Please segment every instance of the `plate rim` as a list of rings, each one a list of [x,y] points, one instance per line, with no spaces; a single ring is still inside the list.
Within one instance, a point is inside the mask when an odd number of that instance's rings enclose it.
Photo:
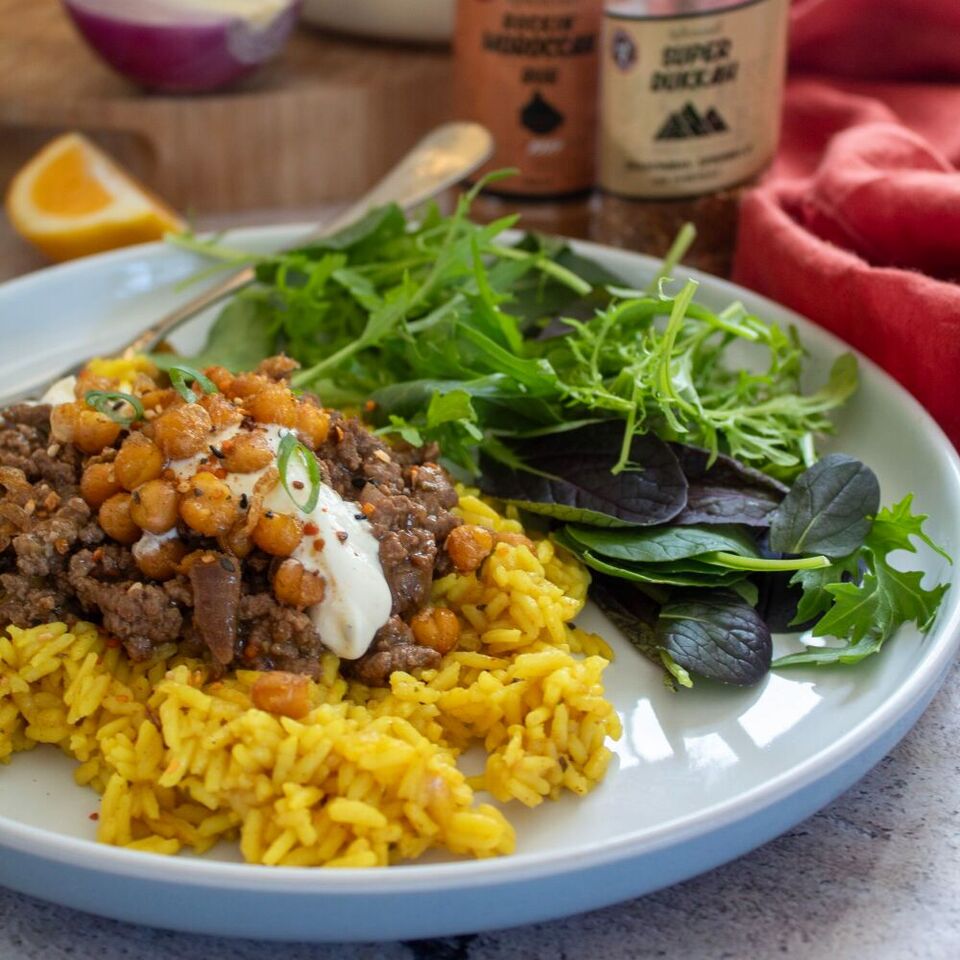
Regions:
[[[955,574],[934,635],[920,636],[919,644],[930,645],[903,685],[868,717],[807,759],[741,794],[682,817],[597,842],[587,848],[558,854],[546,851],[482,860],[463,860],[434,864],[410,863],[387,869],[342,868],[334,872],[293,867],[272,867],[188,857],[168,857],[106,845],[53,832],[0,815],[0,845],[37,857],[112,875],[203,888],[350,897],[497,886],[505,882],[525,882],[619,864],[720,831],[770,807],[831,776],[897,726],[943,677],[960,648],[960,592]],[[685,274],[732,300],[745,298],[802,326],[804,341],[814,340],[827,352],[853,351],[861,368],[869,371],[905,405],[933,447],[941,449],[951,483],[960,500],[960,457],[947,436],[915,398],[878,365],[836,336],[793,310],[733,282],[685,267]],[[0,301],[58,278],[98,269],[103,264],[121,265],[165,253],[191,255],[159,240],[44,268],[0,285]],[[239,242],[292,242],[316,226],[308,223],[284,223],[228,231]],[[569,240],[575,249],[607,259],[629,261],[648,270],[660,266],[659,258],[590,241]]]

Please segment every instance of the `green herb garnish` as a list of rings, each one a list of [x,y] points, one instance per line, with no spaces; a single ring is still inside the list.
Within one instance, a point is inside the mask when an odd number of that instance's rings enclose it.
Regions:
[[[144,409],[140,400],[135,396],[124,392],[92,390],[85,393],[84,400],[87,405],[121,425],[127,427],[144,417]],[[133,412],[132,416],[124,412],[129,406]]]
[[[319,498],[321,481],[319,465],[313,453],[291,433],[286,433],[280,440],[277,461],[280,480],[288,496],[301,512],[308,514],[312,512],[316,506]],[[299,458],[305,469],[309,484],[305,502],[299,502],[294,492],[293,481],[290,475],[292,457]]]
[[[189,387],[189,382],[195,382],[205,394],[212,394],[220,392],[217,387],[205,374],[191,366],[180,363],[174,363],[165,368],[173,387],[187,403],[195,403],[198,399],[197,394]]]

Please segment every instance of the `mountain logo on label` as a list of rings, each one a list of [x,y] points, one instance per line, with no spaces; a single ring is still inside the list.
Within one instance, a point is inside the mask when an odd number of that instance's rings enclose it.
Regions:
[[[706,136],[727,131],[729,127],[716,108],[711,107],[705,114],[701,114],[692,103],[688,102],[681,109],[670,114],[660,128],[655,136],[655,140],[672,140]]]
[[[542,135],[549,134],[562,125],[565,119],[564,115],[545,99],[538,90],[522,109],[520,117],[522,125],[534,134]]]

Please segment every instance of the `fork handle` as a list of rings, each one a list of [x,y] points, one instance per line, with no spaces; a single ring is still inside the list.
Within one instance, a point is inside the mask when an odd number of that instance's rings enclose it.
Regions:
[[[224,277],[218,284],[207,289],[169,313],[154,325],[145,329],[118,350],[116,354],[148,353],[183,323],[191,319],[207,308],[249,285],[255,280],[255,271],[251,266]]]

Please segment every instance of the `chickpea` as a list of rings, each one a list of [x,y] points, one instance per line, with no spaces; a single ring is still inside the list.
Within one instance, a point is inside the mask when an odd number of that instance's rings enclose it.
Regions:
[[[275,513],[268,511],[260,517],[253,532],[253,542],[264,552],[280,557],[288,557],[296,548],[302,539],[303,523],[292,515]]]
[[[121,544],[131,545],[138,540],[141,534],[141,530],[133,520],[131,516],[132,497],[130,493],[120,492],[112,496],[103,503],[98,514],[98,520],[99,524],[106,534]]]
[[[79,412],[74,433],[73,444],[84,453],[92,455],[102,452],[104,448],[112,445],[120,435],[122,427],[108,416],[90,408],[86,408]]]
[[[206,410],[210,417],[215,430],[220,431],[238,425],[243,419],[241,412],[233,403],[220,393],[202,396],[199,401],[200,405]]]
[[[264,468],[272,462],[274,455],[270,449],[265,435],[258,432],[245,432],[239,434],[223,443],[221,451],[224,455],[222,463],[226,470],[237,473],[250,473]]]
[[[280,671],[262,672],[251,688],[251,698],[255,707],[261,710],[298,719],[306,715],[311,710],[310,692],[308,678],[304,675]]]
[[[187,552],[186,544],[177,539],[169,539],[153,545],[149,549],[139,550],[135,548],[133,552],[138,566],[142,573],[151,579],[160,581],[170,579],[178,573],[181,562]]]
[[[78,374],[74,388],[74,394],[82,404],[86,395],[90,391],[114,391],[118,389],[117,382],[110,378],[94,374],[86,369]]]
[[[81,410],[86,409],[85,403],[73,402],[57,405],[52,408],[50,418],[52,439],[62,443],[73,441]]]
[[[95,463],[88,466],[81,477],[80,486],[81,496],[91,508],[98,508],[109,498],[120,491],[122,487],[116,476],[114,464],[108,463]]]
[[[311,403],[302,402],[298,405],[296,427],[300,439],[312,449],[318,449],[326,440],[329,432],[330,418],[327,412]]]
[[[203,549],[198,549],[188,553],[181,559],[177,568],[177,572],[185,576],[189,575],[190,570],[195,563],[210,563],[215,562],[217,558],[217,554],[212,551]]]
[[[267,387],[245,399],[244,405],[254,419],[262,423],[276,424],[287,427],[295,427],[297,422],[298,405],[296,399],[288,387],[275,383],[270,383]]]
[[[161,475],[164,465],[164,457],[159,448],[151,440],[139,433],[133,433],[124,442],[115,459],[116,478],[126,490],[131,491]]]
[[[222,394],[230,394],[234,380],[234,376],[229,370],[222,366],[212,366],[207,368],[204,372],[209,379],[213,382]]]
[[[248,398],[260,392],[272,383],[268,378],[262,375],[253,373],[245,373],[235,376],[225,392],[230,396],[236,398]]]
[[[316,572],[306,570],[300,562],[288,558],[280,566],[275,574],[273,586],[276,599],[282,603],[302,609],[319,603],[323,600],[325,592],[325,579]]]
[[[173,459],[181,459],[191,456],[207,449],[212,428],[212,422],[210,416],[204,408],[197,404],[183,404],[169,409],[154,421],[154,440],[166,457]]]
[[[181,499],[179,508],[180,516],[192,529],[205,536],[219,536],[228,532],[237,520],[239,512],[237,501],[227,484],[209,472],[201,471],[190,482],[190,489]]]
[[[228,531],[217,539],[222,551],[242,559],[248,555],[253,550],[254,544],[249,530],[245,521],[240,520]]]
[[[157,384],[153,377],[146,373],[141,371],[136,373],[132,385],[131,392],[138,396],[141,396],[157,389]]]
[[[416,614],[409,623],[416,641],[419,645],[431,648],[442,654],[448,653],[456,647],[460,637],[460,625],[455,613],[450,609],[442,607],[429,607]]]
[[[147,531],[156,534],[161,534],[171,529],[176,525],[178,514],[177,494],[173,485],[165,480],[155,479],[147,482],[137,488],[132,494],[131,516],[134,522]]]
[[[145,410],[161,410],[170,406],[176,402],[179,397],[176,391],[171,388],[157,388],[144,393],[140,398]]]
[[[445,547],[455,568],[461,573],[469,573],[478,569],[486,557],[492,552],[494,545],[494,534],[482,526],[465,524],[452,529],[445,542]]]

